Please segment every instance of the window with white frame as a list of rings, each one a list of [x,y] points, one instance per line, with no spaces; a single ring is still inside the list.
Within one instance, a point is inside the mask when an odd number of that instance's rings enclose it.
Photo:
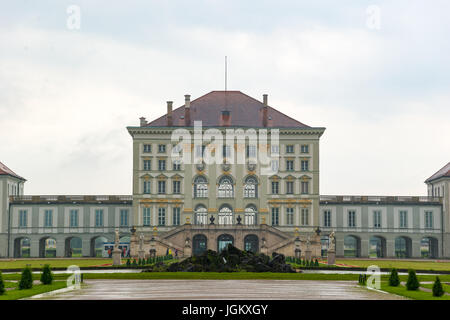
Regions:
[[[166,160],[160,160],[162,159],[158,160],[158,170],[161,171],[165,171],[166,169]]]
[[[272,172],[278,172],[279,168],[279,160],[271,160],[271,168]]]
[[[51,210],[45,210],[44,213],[44,227],[52,227],[53,223],[53,211]]]
[[[408,226],[408,222],[407,218],[408,212],[403,210],[401,211],[399,211],[399,227],[402,228],[407,228]]]
[[[27,210],[19,210],[19,226],[20,228],[24,228],[27,227]]]
[[[348,227],[356,227],[356,212],[353,210],[349,210],[348,213]]]
[[[103,227],[104,223],[103,218],[103,210],[101,209],[96,209],[95,212],[95,226],[98,227]]]
[[[374,211],[373,212],[373,227],[376,228],[381,228],[381,211],[377,210],[376,210]]]
[[[286,171],[294,171],[294,160],[286,160]]]
[[[166,225],[166,209],[162,207],[158,208],[158,224],[159,226],[163,226]]]
[[[223,176],[219,181],[218,192],[218,197],[221,198],[230,198],[234,196],[234,191],[233,193],[234,188],[233,186],[233,182],[231,178],[227,176]]]
[[[253,205],[249,205],[245,208],[244,217],[244,224],[247,225],[255,225],[256,223],[256,216],[257,210],[255,206]]]
[[[286,153],[294,153],[294,145],[286,145]]]
[[[433,212],[431,211],[425,211],[425,228],[428,229],[432,229],[433,227]]]
[[[143,167],[145,171],[147,171],[151,170],[151,160],[143,160]]]
[[[181,169],[181,161],[179,160],[174,160],[173,163],[173,170],[176,171],[180,171]]]
[[[309,225],[309,210],[306,208],[302,208],[301,211],[301,224],[305,226],[305,225]]]
[[[125,227],[129,225],[128,219],[129,215],[129,211],[126,209],[121,209],[120,212],[120,225],[121,227]]]
[[[286,184],[286,194],[293,194],[294,192],[294,182],[292,181],[287,181]]]
[[[71,209],[69,213],[70,218],[69,219],[70,223],[70,227],[78,227],[78,210],[74,209]]]
[[[151,144],[144,144],[144,151],[142,152],[147,153],[151,153]]]
[[[246,178],[244,186],[244,197],[247,198],[256,198],[258,197],[257,192],[257,181],[255,177],[251,176]]]
[[[325,210],[323,211],[324,223],[324,227],[331,227],[331,210]]]
[[[218,215],[219,221],[218,221],[220,225],[232,225],[233,223],[233,213],[232,208],[227,205],[224,205],[224,206],[220,208]]]
[[[294,208],[290,207],[286,208],[286,224],[289,225],[293,225],[294,223]]]
[[[158,194],[165,194],[166,192],[166,181],[162,180],[161,180],[159,181],[158,182]]]
[[[180,207],[174,207],[172,210],[172,224],[175,225],[180,225]]]
[[[273,194],[279,194],[279,182],[277,181],[272,181],[271,185],[272,193]]]
[[[179,181],[173,181],[173,194],[180,194],[181,192],[181,182]]]
[[[271,155],[279,155],[279,145],[271,145]]]
[[[159,144],[158,147],[158,152],[161,153],[165,153],[166,151],[166,145],[162,144]]]
[[[309,153],[309,145],[301,145],[301,153]]]
[[[309,192],[309,182],[307,181],[302,181],[301,184],[301,193],[304,194],[308,194]]]
[[[151,208],[149,207],[144,207],[143,210],[143,225],[146,226],[150,226],[151,224]]]
[[[194,198],[204,198],[208,197],[208,186],[206,178],[203,176],[197,176],[194,181]]]
[[[200,225],[206,225],[207,223],[207,209],[206,207],[202,205],[198,205],[195,209],[195,224]]]
[[[145,180],[144,182],[143,180],[143,190],[144,188],[143,193],[146,194],[150,194],[151,192],[151,182],[149,180]]]
[[[273,207],[272,209],[271,207],[272,219],[272,226],[278,226],[279,224],[279,208],[277,207]]]
[[[309,161],[307,160],[301,160],[301,171],[309,171]]]

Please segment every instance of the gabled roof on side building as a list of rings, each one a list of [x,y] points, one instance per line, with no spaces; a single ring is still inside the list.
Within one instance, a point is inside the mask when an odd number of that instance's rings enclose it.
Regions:
[[[449,162],[442,168],[426,180],[425,183],[428,183],[443,177],[450,177],[450,162]]]
[[[21,180],[26,181],[26,179],[20,176],[15,173],[5,165],[4,164],[0,162],[0,176],[3,175],[8,175]]]

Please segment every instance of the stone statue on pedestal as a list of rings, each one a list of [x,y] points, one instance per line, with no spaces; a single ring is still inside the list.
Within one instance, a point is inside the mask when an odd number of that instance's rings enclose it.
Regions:
[[[334,251],[335,249],[335,235],[334,231],[332,231],[329,236],[329,251]]]
[[[145,257],[145,252],[143,248],[144,242],[144,234],[141,233],[139,237],[139,248],[138,255],[140,259],[144,259]]]
[[[120,239],[119,234],[119,229],[116,229],[115,232],[115,239],[114,248],[112,252],[112,256],[113,260],[112,264],[115,265],[121,265],[121,251],[119,248],[119,243]]]

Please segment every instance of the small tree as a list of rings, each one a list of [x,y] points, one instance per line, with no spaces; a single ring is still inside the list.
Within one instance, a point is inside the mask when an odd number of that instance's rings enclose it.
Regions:
[[[432,293],[433,291],[433,296],[438,297],[442,296],[444,293],[444,291],[441,283],[439,277],[436,277],[436,279],[433,286]]]
[[[414,270],[410,270],[409,273],[406,285],[407,290],[418,290],[420,284],[417,278],[416,274]]]
[[[0,295],[3,295],[4,294],[6,290],[5,289],[5,285],[2,277],[2,273],[0,271]]]
[[[389,280],[389,286],[391,286],[395,287],[399,286],[400,282],[397,270],[394,267],[391,271],[390,277]]]
[[[42,284],[46,285],[51,284],[53,280],[53,276],[49,265],[47,263],[43,268],[40,280]]]
[[[319,264],[318,259],[315,259],[314,265],[315,267],[319,267]]]
[[[19,290],[26,289],[31,289],[33,284],[32,273],[30,268],[28,267],[27,267],[23,269],[20,282],[19,283]]]

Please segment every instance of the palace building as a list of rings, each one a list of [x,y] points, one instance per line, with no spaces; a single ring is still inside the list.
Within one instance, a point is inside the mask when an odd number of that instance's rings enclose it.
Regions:
[[[267,253],[280,252],[289,256],[323,257],[327,255],[329,234],[334,230],[336,242],[336,257],[360,257],[435,258],[450,257],[450,214],[449,209],[450,163],[426,180],[429,195],[417,197],[321,195],[319,185],[320,138],[326,132],[324,127],[311,127],[284,114],[269,106],[267,94],[259,101],[239,91],[213,91],[192,101],[189,95],[185,95],[185,104],[173,110],[172,102],[167,102],[167,112],[159,118],[149,122],[142,117],[138,126],[126,127],[133,140],[133,194],[120,196],[78,196],[74,195],[58,196],[24,195],[25,180],[0,163],[0,257],[105,256],[112,244],[115,229],[120,229],[122,253],[141,258],[150,254],[165,255],[169,250],[180,256],[190,256],[208,249],[219,250],[230,243],[241,249]]]

